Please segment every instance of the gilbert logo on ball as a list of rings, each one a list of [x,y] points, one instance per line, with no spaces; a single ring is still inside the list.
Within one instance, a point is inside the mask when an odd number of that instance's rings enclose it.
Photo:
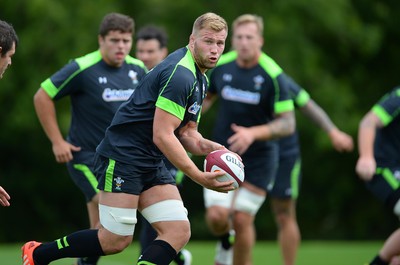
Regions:
[[[204,171],[209,172],[222,171],[226,172],[226,174],[217,178],[217,180],[222,182],[227,181],[234,180],[234,187],[237,188],[241,185],[244,180],[244,165],[237,156],[237,155],[227,150],[217,150],[212,152],[207,155],[204,161]]]

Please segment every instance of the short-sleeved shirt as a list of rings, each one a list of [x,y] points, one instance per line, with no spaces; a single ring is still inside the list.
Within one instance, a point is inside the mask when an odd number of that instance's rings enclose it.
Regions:
[[[279,152],[280,160],[289,156],[299,156],[300,154],[299,138],[297,128],[294,134],[278,139],[279,145]],[[307,91],[298,85],[293,79],[288,76],[286,76],[290,96],[293,101],[294,105],[296,109],[300,108],[306,105],[310,101],[310,96]]]
[[[111,122],[114,115],[120,104],[128,99],[136,88],[141,78],[146,74],[147,70],[142,62],[128,55],[121,67],[113,67],[107,64],[102,58],[100,51],[98,50],[81,57],[73,60],[41,84],[41,86],[52,99],[57,100],[66,96],[70,96],[71,106],[71,123],[68,135],[68,141],[74,145],[82,147],[82,150],[91,151],[95,152],[96,147],[104,136],[104,132]]]
[[[156,107],[161,109],[175,116],[182,121],[176,131],[186,124],[190,121],[199,122],[202,103],[207,89],[207,78],[198,68],[188,47],[183,47],[170,54],[167,58],[149,72],[139,84],[135,91],[135,96],[130,98],[127,102],[123,103],[117,112],[106,132],[105,137],[98,147],[97,150],[100,155],[122,162],[136,165],[140,167],[157,168],[162,161],[163,155],[153,141],[153,125],[154,115]]]
[[[214,68],[210,76],[210,85],[209,92],[219,95],[219,109],[217,115],[217,119],[214,128],[213,139],[228,147],[227,140],[234,133],[231,128],[231,124],[234,123],[240,126],[248,127],[266,124],[274,119],[274,115],[293,110],[293,103],[289,94],[288,86],[290,81],[283,73],[282,69],[269,57],[263,52],[259,59],[259,63],[254,67],[247,69],[239,67],[236,61],[237,55],[237,51],[231,51],[222,56],[216,68]],[[255,141],[242,157],[265,157],[270,155],[271,145],[277,145],[276,141]]]
[[[390,92],[384,95],[379,102],[378,102],[372,107],[372,112],[376,114],[384,125],[384,127],[376,131],[376,136],[374,146],[374,155],[379,167],[395,167],[400,165],[400,87],[396,87]]]

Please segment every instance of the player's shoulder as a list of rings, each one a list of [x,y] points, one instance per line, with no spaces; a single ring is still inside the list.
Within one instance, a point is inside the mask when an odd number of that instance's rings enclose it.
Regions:
[[[97,50],[72,60],[76,62],[81,70],[85,69],[97,63],[102,60],[102,56],[101,55],[100,50]]]
[[[259,58],[259,62],[260,66],[264,69],[264,71],[268,73],[271,77],[275,78],[281,74],[283,73],[283,71],[281,67],[276,63],[276,61],[266,54],[267,53],[262,52]]]
[[[221,56],[219,60],[218,59],[217,67],[230,63],[234,62],[237,58],[237,53],[234,49],[233,51],[230,51],[222,55]]]

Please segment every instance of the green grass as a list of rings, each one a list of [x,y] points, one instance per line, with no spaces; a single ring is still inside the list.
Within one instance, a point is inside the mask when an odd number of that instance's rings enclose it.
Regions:
[[[363,265],[370,260],[377,253],[383,242],[363,242],[333,241],[304,241],[299,249],[297,265]],[[282,264],[278,247],[275,241],[258,241],[253,252],[253,265],[277,265]],[[192,241],[187,245],[187,249],[191,251],[193,255],[193,261],[192,265],[213,265],[213,259],[215,242],[201,241]],[[99,265],[134,265],[138,256],[138,247],[134,244],[121,253],[101,258]],[[0,264],[9,265],[21,265],[20,256],[20,248],[21,244],[0,244]],[[70,265],[74,264],[74,259],[64,259],[50,263],[56,265]]]

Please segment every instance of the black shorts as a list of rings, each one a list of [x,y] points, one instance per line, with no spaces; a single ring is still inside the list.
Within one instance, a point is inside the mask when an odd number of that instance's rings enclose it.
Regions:
[[[87,202],[91,201],[93,197],[97,194],[98,190],[97,187],[98,183],[97,179],[94,174],[93,171],[94,158],[95,152],[87,151],[73,152],[73,160],[67,163],[67,168],[70,176],[77,187],[81,190],[85,197]]]
[[[245,174],[245,181],[254,185],[257,187],[267,191],[267,187],[273,182],[275,177],[278,164],[278,160],[277,156],[278,154],[276,148],[273,148],[269,151],[268,156],[254,157],[248,157],[244,156],[242,157],[244,166]]]
[[[369,190],[391,210],[392,210],[397,202],[400,198],[400,167],[380,168],[378,166],[376,173],[370,181],[366,182],[366,186],[368,190]]]
[[[295,154],[293,155],[284,157],[279,160],[279,165],[275,179],[273,185],[270,185],[268,191],[268,196],[273,198],[286,199],[290,198],[297,199],[299,192],[301,181],[301,159],[299,154]]]
[[[166,167],[164,163],[162,162],[158,165],[151,167],[145,167],[137,165],[124,163],[96,154],[95,159],[95,172],[99,182],[98,189],[108,192],[123,193],[139,195],[144,191],[152,187],[157,185],[170,184],[175,185],[175,181],[170,172]]]

